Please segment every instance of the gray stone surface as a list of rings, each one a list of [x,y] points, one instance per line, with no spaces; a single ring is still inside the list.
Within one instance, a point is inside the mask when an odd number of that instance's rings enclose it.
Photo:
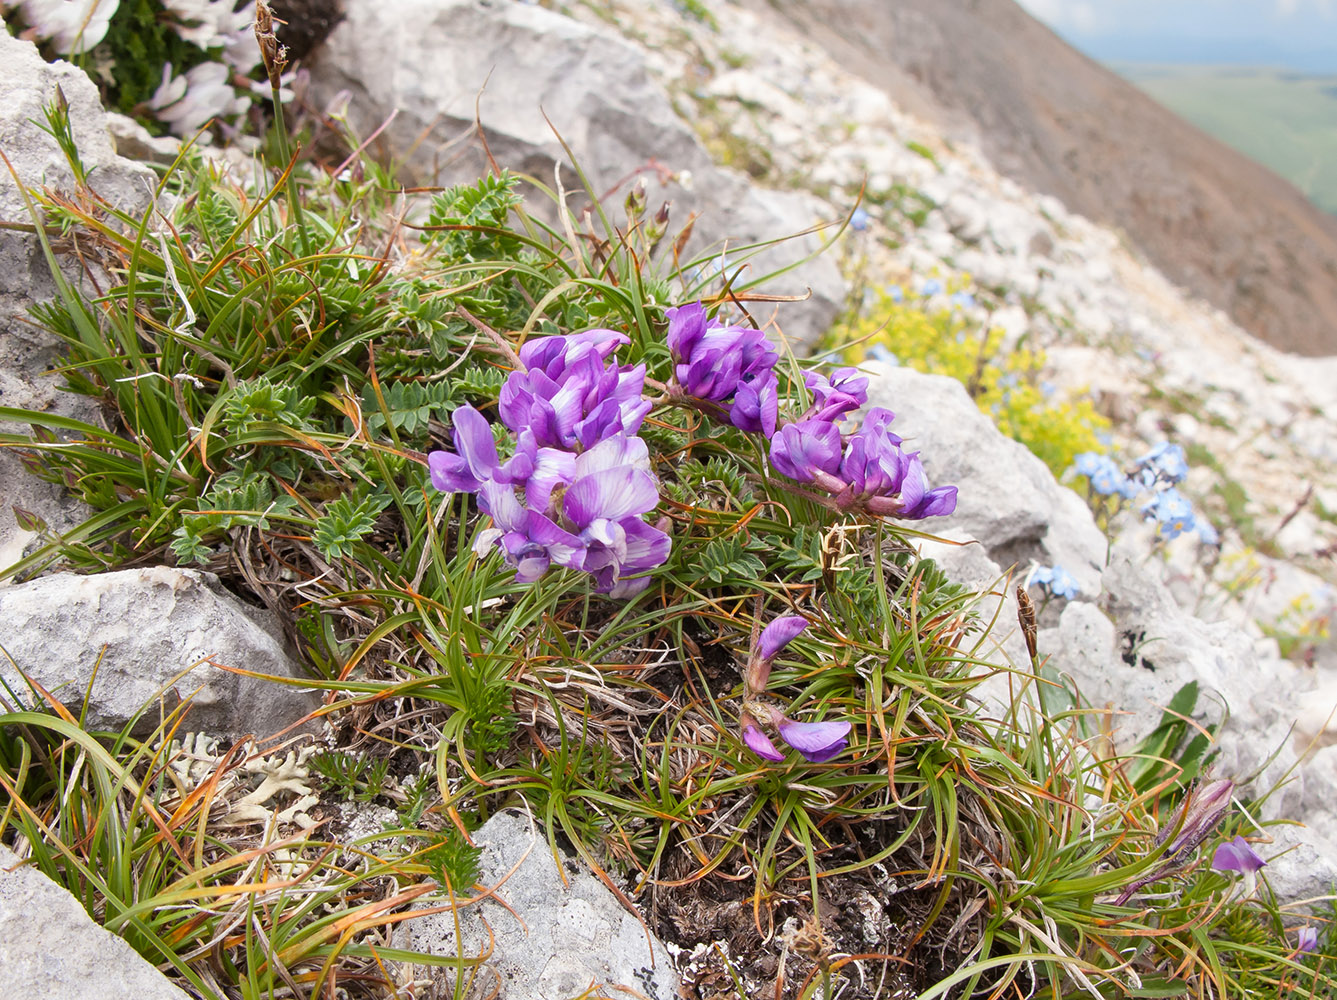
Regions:
[[[569,1000],[576,997],[642,997],[646,1000],[670,1000],[678,996],[678,980],[666,948],[577,860],[563,856],[560,870],[543,831],[521,812],[507,809],[493,817],[473,837],[483,850],[478,885],[493,887],[505,906],[492,897],[458,909],[461,938],[456,940],[456,915],[447,911],[404,922],[397,945],[435,954],[474,957],[486,952],[490,942],[494,952],[475,975],[477,995],[486,997],[496,985],[503,1000]],[[438,988],[449,996],[454,971],[437,970]],[[441,900],[425,901],[420,908],[442,905]]]
[[[958,485],[958,507],[951,517],[931,519],[922,526],[930,532],[958,529],[981,541],[992,560],[1005,570],[1014,563],[1024,573],[1032,561],[1045,565],[1062,565],[1078,582],[1084,595],[1098,594],[1107,541],[1094,522],[1089,509],[1078,495],[1057,483],[1048,468],[1024,446],[1002,435],[970,398],[961,383],[949,377],[922,375],[910,369],[871,361],[863,366],[870,373],[869,404],[888,408],[897,414],[893,429],[907,440],[907,448],[922,449],[923,463],[933,485]]]
[[[690,171],[691,184],[661,183],[653,169],[644,173],[652,212],[667,198],[673,201],[670,233],[676,233],[692,211],[700,212],[688,255],[727,239],[731,248],[790,236],[838,214],[810,195],[759,189],[740,173],[718,168],[646,68],[644,54],[616,34],[534,6],[483,0],[349,0],[346,19],[311,61],[311,95],[320,106],[344,92],[352,96],[347,116],[359,135],[367,136],[398,112],[372,148],[401,166],[405,179],[419,184],[476,178],[488,168],[478,140],[457,141],[473,127],[476,97],[489,148],[500,164],[552,184],[555,163],[568,160],[553,130],[559,130],[600,196],[653,160],[673,172]],[[790,340],[807,343],[819,336],[844,302],[845,288],[833,256],[828,254],[766,285],[767,294],[813,294],[808,301],[778,306],[778,323]],[[821,244],[815,235],[789,240],[757,257],[741,280],[747,281],[807,256]],[[604,203],[615,223],[622,221],[623,188]],[[571,194],[569,207],[578,212],[589,199],[579,190]],[[775,306],[757,305],[756,319],[766,321]],[[570,173],[565,179],[570,194],[576,181]],[[741,255],[731,252],[731,273]]]
[[[32,867],[21,867],[22,861],[8,848],[0,846],[0,996],[21,1000],[186,1000],[189,995],[174,985],[123,940],[96,924],[73,896]]]
[[[83,576],[60,573],[0,590],[0,644],[17,665],[77,713],[96,665],[87,718],[90,728],[118,730],[148,703],[136,730],[152,729],[159,717],[153,701],[165,685],[168,710],[189,695],[193,703],[184,729],[232,739],[248,733],[263,739],[299,720],[321,704],[318,694],[301,688],[256,679],[218,668],[215,664],[297,679],[304,676],[296,661],[288,655],[280,633],[263,612],[247,606],[224,589],[214,575],[194,570],[154,567]],[[0,674],[15,691],[28,690],[7,660],[0,657]]]
[[[43,110],[59,88],[68,102],[73,131],[92,188],[112,205],[133,212],[147,205],[157,178],[150,169],[116,156],[95,87],[82,70],[66,62],[44,63],[33,45],[0,31],[0,146],[25,187],[47,187],[70,195],[75,187],[73,175],[53,138],[34,123],[44,121]],[[50,298],[56,289],[37,238],[17,232],[0,229],[0,405],[56,412],[87,421],[97,421],[96,406],[86,399],[58,392],[57,379],[46,372],[57,358],[57,341],[27,321],[28,308],[35,302]],[[0,569],[12,564],[36,537],[18,527],[11,506],[15,504],[40,515],[54,530],[63,530],[83,519],[84,509],[65,500],[57,487],[30,478],[11,451],[0,449]],[[0,166],[0,221],[31,225],[32,220],[12,174]],[[80,279],[73,265],[66,272],[73,282]],[[0,429],[13,432],[14,425],[0,425]]]
[[[920,543],[924,554],[936,558],[952,580],[976,588],[987,586],[1011,563],[1062,564],[1083,587],[1078,601],[1053,600],[1038,639],[1047,675],[1064,677],[1096,709],[1106,709],[1117,748],[1128,752],[1155,727],[1176,692],[1193,681],[1201,687],[1193,721],[1218,727],[1214,774],[1237,780],[1248,797],[1274,789],[1260,808],[1259,821],[1304,821],[1306,826],[1272,825],[1264,832],[1274,840],[1259,849],[1270,862],[1266,877],[1282,899],[1297,900],[1328,892],[1337,881],[1337,844],[1328,838],[1332,776],[1337,773],[1337,746],[1304,763],[1290,736],[1293,724],[1315,697],[1313,674],[1297,667],[1228,622],[1207,623],[1178,605],[1143,548],[1131,537],[1115,545],[1106,566],[1106,541],[1080,497],[1057,483],[1042,462],[1004,436],[975,406],[958,382],[899,368],[879,365],[869,387],[869,401],[897,411],[895,429],[921,450],[931,483],[960,485],[961,502],[954,517],[926,521],[920,527],[958,542],[979,538],[981,546]],[[984,643],[1022,670],[1027,656],[1019,641],[1015,605],[1008,595]],[[1006,708],[1006,675],[998,675],[976,690],[986,716]],[[981,608],[989,615],[999,598]]]

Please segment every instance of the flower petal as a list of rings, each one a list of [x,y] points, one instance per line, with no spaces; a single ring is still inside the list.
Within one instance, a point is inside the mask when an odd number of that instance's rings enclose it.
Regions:
[[[542,512],[547,510],[553,492],[557,486],[570,484],[575,478],[576,456],[567,451],[551,448],[540,448],[536,451],[533,469],[525,488],[526,504],[531,510]]]
[[[1236,836],[1233,840],[1220,844],[1214,853],[1211,866],[1216,871],[1234,871],[1243,874],[1253,874],[1267,864],[1252,848],[1242,836]]]
[[[593,447],[577,457],[574,473],[577,479],[605,470],[626,466],[632,466],[649,473],[651,469],[647,444],[642,438],[623,435],[614,435],[601,441]]]
[[[742,732],[744,742],[753,752],[764,759],[779,762],[785,759],[784,754],[777,749],[773,743],[760,728],[754,725],[744,725]]]
[[[758,655],[762,660],[771,661],[782,649],[808,626],[809,622],[801,616],[784,616],[773,621],[765,627],[760,636],[758,646]]]
[[[467,461],[458,455],[442,450],[428,453],[428,464],[432,486],[445,493],[465,492],[474,493],[479,487],[479,481],[469,471]]]
[[[1318,933],[1316,928],[1312,926],[1307,925],[1298,929],[1297,936],[1297,951],[1303,953],[1313,952],[1318,948]]]
[[[835,757],[846,748],[852,725],[846,721],[807,723],[782,718],[778,725],[781,738],[800,752],[809,762],[820,763]]]
[[[498,457],[490,425],[486,418],[470,405],[462,405],[452,413],[456,451],[467,463],[471,474],[478,480],[491,479],[498,467]]]
[[[577,479],[567,491],[564,498],[564,512],[572,523],[583,530],[597,518],[616,520],[653,510],[658,501],[658,493],[654,479],[650,474],[629,465],[602,471]]]
[[[806,421],[786,425],[779,429],[771,440],[770,457],[772,465],[783,475],[801,482],[811,482],[817,470],[835,475],[839,469],[841,457],[841,434],[832,422]]]

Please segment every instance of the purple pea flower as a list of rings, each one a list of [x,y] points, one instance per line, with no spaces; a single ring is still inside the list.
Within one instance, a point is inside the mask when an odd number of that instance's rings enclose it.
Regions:
[[[1297,930],[1297,944],[1296,948],[1298,953],[1308,953],[1317,950],[1318,946],[1318,933],[1316,928],[1307,925]]]
[[[848,745],[848,737],[853,727],[849,722],[839,721],[808,723],[796,721],[785,716],[777,709],[767,706],[756,706],[754,710],[768,716],[771,723],[783,741],[798,751],[809,763],[824,763],[839,755]],[[756,754],[766,760],[782,761],[784,756],[758,724],[751,710],[745,710],[740,718],[743,741]]]
[[[498,411],[503,423],[512,430],[531,429],[539,445],[564,449],[589,448],[599,441],[615,434],[635,435],[652,404],[642,396],[646,370],[644,364],[625,368],[607,367],[597,351],[591,347],[584,350],[577,349],[552,360],[549,366],[560,373],[556,380],[541,368],[534,368],[525,373],[512,372],[499,394]]]
[[[538,447],[533,432],[527,429],[519,433],[514,455],[504,463],[500,463],[489,422],[473,407],[464,404],[453,411],[455,454],[441,450],[428,453],[428,465],[433,485],[443,492],[478,492],[487,481],[528,488],[527,504],[541,511],[546,508],[550,494],[557,484],[569,480],[574,471],[574,455],[557,449]]]
[[[760,433],[769,439],[774,435],[778,418],[778,379],[772,370],[739,383],[732,403],[727,408],[728,417],[734,426],[750,433]]]
[[[848,736],[853,726],[847,721],[804,723],[780,716],[776,724],[781,738],[797,750],[811,763],[823,763],[839,755],[848,745]]]
[[[674,376],[676,387],[681,393],[720,406],[732,423],[740,429],[772,435],[778,418],[778,388],[773,369],[779,357],[761,331],[748,327],[724,326],[709,319],[702,304],[698,302],[666,310],[668,325],[667,341],[675,363]]]
[[[840,468],[842,444],[839,429],[829,421],[809,420],[789,424],[779,429],[771,440],[770,455],[771,463],[781,474],[800,482],[816,482],[828,490],[833,485],[845,486],[836,478]]]
[[[857,368],[844,367],[833,371],[829,379],[818,372],[806,372],[804,378],[805,384],[814,395],[814,403],[803,419],[829,421],[836,420],[866,404],[868,377],[859,375]]]
[[[761,660],[769,662],[775,658],[783,648],[806,629],[809,623],[806,619],[800,616],[784,616],[773,621],[763,629],[758,642],[757,655]]]
[[[554,380],[560,380],[569,364],[592,352],[604,363],[621,346],[631,342],[626,334],[606,329],[594,329],[578,334],[539,337],[528,342],[520,348],[519,358],[528,370],[538,369]]]
[[[800,616],[785,616],[772,621],[762,632],[754,649],[751,654],[744,674],[745,686],[744,699],[763,693],[767,685],[772,663],[781,650],[807,627],[808,621]]]
[[[740,718],[740,724],[744,743],[761,758],[775,762],[780,762],[784,760],[784,754],[776,748],[774,744],[760,727],[752,716],[745,711]]]
[[[1234,871],[1244,875],[1252,875],[1268,864],[1252,848],[1242,836],[1237,836],[1231,840],[1219,845],[1213,855],[1211,866],[1216,871]]]
[[[553,564],[579,569],[584,556],[585,547],[581,539],[563,529],[542,513],[523,507],[517,499],[512,488],[489,480],[483,483],[478,494],[480,508],[493,517],[494,526],[479,533],[472,550],[480,557],[495,545],[500,544],[506,562],[516,569],[516,582],[529,583],[543,576]]]
[[[953,485],[930,488],[918,452],[910,454],[906,474],[900,486],[900,492],[899,507],[891,507],[885,511],[880,509],[879,501],[885,499],[878,497],[869,498],[868,509],[875,513],[889,513],[900,518],[917,520],[929,517],[950,515],[956,508],[958,489]]]
[[[779,473],[801,482],[810,482],[832,495],[834,504],[841,509],[863,508],[871,513],[913,519],[949,514],[956,508],[957,488],[951,486],[930,489],[918,452],[906,453],[901,449],[902,439],[888,428],[895,414],[877,406],[869,411],[858,431],[844,439],[833,422],[808,419],[782,427],[771,441],[770,461]]]
[[[595,576],[597,590],[618,597],[632,595],[648,585],[648,578],[625,579],[662,563],[667,556],[671,542],[667,534],[645,523],[639,516],[653,509],[659,500],[657,486],[649,464],[648,450],[643,439],[616,436],[604,440],[576,458],[574,479],[562,498],[565,520],[577,531],[586,551],[580,568]]]

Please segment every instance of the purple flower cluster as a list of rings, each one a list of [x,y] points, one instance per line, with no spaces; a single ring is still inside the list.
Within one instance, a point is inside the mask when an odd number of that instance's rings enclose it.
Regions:
[[[460,406],[453,414],[455,452],[435,451],[427,456],[433,485],[442,491],[475,493],[480,510],[492,516],[494,526],[480,533],[474,548],[480,556],[498,544],[519,582],[533,582],[555,565],[591,573],[598,591],[617,598],[635,594],[649,584],[642,573],[665,562],[670,546],[669,535],[642,520],[658,504],[658,490],[645,443],[635,435],[652,404],[643,398],[645,366],[621,367],[609,359],[628,338],[611,330],[593,330],[582,334],[539,338],[522,347],[519,358],[526,369],[512,372],[500,393],[498,409],[503,424],[515,434],[513,455],[501,461],[489,422],[474,407]]]
[[[725,326],[709,319],[701,302],[666,310],[669,322],[667,340],[674,362],[674,386],[679,394],[701,400],[718,408],[739,429],[769,437],[775,432],[778,416],[778,382],[774,370],[778,355],[761,331],[748,327]]]
[[[883,407],[870,408],[857,431],[843,435],[835,420],[820,415],[830,410],[830,404],[823,405],[818,415],[782,427],[771,441],[770,458],[775,469],[791,479],[812,484],[832,496],[839,509],[862,509],[871,513],[912,519],[951,514],[956,508],[957,488],[953,486],[930,488],[918,452],[905,452],[901,438],[889,429],[895,414]],[[860,406],[867,400],[862,391],[856,397]]]
[[[903,451],[901,438],[888,429],[894,415],[883,407],[870,410],[858,430],[846,435],[839,425],[845,416],[867,404],[867,379],[852,368],[837,369],[829,378],[811,371],[804,378],[815,402],[799,420],[778,429],[778,381],[774,369],[779,357],[759,329],[720,325],[708,317],[700,302],[666,310],[669,321],[667,338],[675,365],[671,391],[679,398],[695,399],[702,408],[715,409],[741,430],[764,434],[770,441],[771,464],[778,472],[799,482],[810,483],[833,496],[836,507],[910,519],[949,514],[956,508],[956,487],[929,488],[919,453]]]
[[[785,743],[797,750],[808,762],[819,763],[832,759],[845,749],[852,726],[846,721],[805,723],[788,718],[777,708],[762,700],[774,659],[784,647],[807,627],[808,621],[800,616],[785,616],[770,623],[762,632],[750,656],[744,675],[744,710],[739,720],[743,741],[755,753],[764,759],[777,762],[786,758],[763,730],[759,719],[765,719]]]

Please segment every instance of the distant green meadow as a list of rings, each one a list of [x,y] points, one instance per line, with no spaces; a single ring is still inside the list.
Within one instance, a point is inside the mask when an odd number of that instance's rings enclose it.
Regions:
[[[1175,113],[1285,177],[1321,208],[1337,215],[1337,76],[1314,76],[1272,69],[1228,66],[1188,66],[1116,63],[1111,67]]]

